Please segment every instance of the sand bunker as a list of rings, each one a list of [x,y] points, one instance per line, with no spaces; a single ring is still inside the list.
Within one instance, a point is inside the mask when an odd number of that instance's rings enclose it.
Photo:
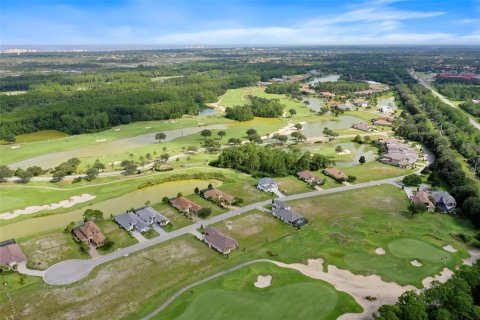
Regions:
[[[20,145],[14,145],[9,148],[11,149],[16,149],[20,148]]]
[[[284,127],[279,129],[276,131],[270,134],[269,137],[271,138],[275,135],[285,135],[289,136],[292,133],[298,131],[300,131],[295,128],[295,125],[296,123],[291,122]],[[260,138],[264,139],[267,139],[267,136],[263,136]],[[306,123],[307,122],[300,122],[302,125]]]
[[[115,128],[114,131],[120,131],[122,129],[118,128]]]
[[[375,251],[375,253],[379,255],[383,255],[385,254],[385,250],[382,248],[377,248]]]
[[[0,213],[0,219],[11,219],[23,215],[35,213],[40,211],[49,210],[54,210],[60,208],[68,208],[80,203],[84,202],[89,201],[95,198],[95,196],[88,194],[83,194],[80,196],[72,196],[70,199],[61,201],[57,203],[54,203],[49,205],[35,206],[31,206],[24,209],[18,209],[11,212]]]
[[[107,140],[105,139],[97,139],[96,142],[104,142]]]
[[[347,149],[346,149],[342,150],[343,151],[336,153],[339,155],[347,155],[353,153],[349,150]]]
[[[254,283],[255,287],[260,288],[265,288],[270,286],[271,285],[272,277],[271,275],[267,275],[265,276],[259,275],[256,282]]]
[[[416,267],[421,267],[422,265],[422,263],[417,260],[414,260],[410,261],[410,264]]]
[[[146,129],[150,129],[152,127],[148,126],[146,127],[144,128]]]
[[[443,247],[444,250],[449,252],[453,253],[457,252],[457,249],[456,249],[450,245],[447,245]]]

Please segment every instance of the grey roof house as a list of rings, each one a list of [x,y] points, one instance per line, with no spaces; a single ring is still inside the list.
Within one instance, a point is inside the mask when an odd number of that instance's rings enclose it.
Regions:
[[[271,212],[273,216],[283,221],[284,222],[289,224],[296,228],[299,228],[308,223],[308,220],[300,214],[294,212],[290,209],[290,205],[284,202],[273,199],[272,202],[272,208]]]
[[[274,189],[276,189],[278,188],[278,184],[272,179],[267,177],[263,178],[262,178],[258,181],[257,186],[258,189],[263,191],[270,192]]]
[[[456,205],[456,201],[448,192],[444,191],[435,191],[437,192],[432,192],[431,194],[435,202],[436,207],[442,212],[446,213],[450,213],[454,212]]]
[[[203,237],[203,241],[208,244],[210,248],[213,248],[221,253],[225,255],[229,254],[232,250],[238,247],[238,244],[236,240],[224,234],[216,229],[211,227],[207,227],[204,231]]]
[[[160,226],[164,226],[168,224],[170,222],[169,219],[164,216],[152,208],[152,207],[147,206],[139,209],[135,209],[134,212],[141,220],[149,225],[151,225],[155,223],[159,224]]]
[[[126,213],[115,216],[114,220],[122,227],[126,230],[129,231],[133,231],[134,229],[140,232],[145,232],[149,230],[150,229],[149,225],[138,217],[138,216],[131,212]]]

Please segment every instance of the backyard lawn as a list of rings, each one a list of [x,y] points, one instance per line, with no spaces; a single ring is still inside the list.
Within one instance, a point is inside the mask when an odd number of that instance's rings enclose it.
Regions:
[[[393,166],[381,163],[377,161],[373,161],[364,164],[341,168],[347,175],[351,175],[357,177],[356,183],[359,183],[378,180],[408,175],[414,172],[419,169],[402,169],[398,167]]]
[[[193,319],[221,319],[242,320],[257,319],[261,320],[280,319],[337,319],[341,314],[349,312],[361,312],[362,308],[349,295],[335,290],[330,284],[309,278],[294,270],[281,268],[269,263],[258,263],[240,269],[195,287],[180,296],[158,316],[154,318],[159,320],[168,319],[188,320]],[[261,275],[270,275],[272,279],[271,285],[266,288],[258,288],[253,285]]]
[[[308,192],[313,191],[313,189],[307,185],[307,184],[296,177],[294,176],[285,176],[287,177],[275,178],[275,180],[278,184],[279,188],[280,191],[286,195],[290,195],[295,194]]]
[[[212,210],[211,215],[210,213],[209,217],[215,216],[228,211],[228,209],[223,208],[219,206],[213,202],[206,199],[197,194],[193,194],[186,196],[186,198],[201,206],[205,208],[211,208]]]
[[[152,207],[170,220],[170,222],[165,228],[166,231],[172,231],[189,225],[193,223],[193,221],[187,218],[181,213],[170,205],[162,203],[153,204]]]
[[[33,269],[45,270],[52,265],[63,260],[74,259],[86,259],[90,258],[88,254],[83,251],[78,243],[75,242],[71,233],[66,233],[59,231],[54,232],[44,233],[30,237],[17,239],[17,243],[19,243],[28,260],[28,266]]]
[[[236,182],[230,183],[226,183],[219,187],[218,189],[223,191],[232,196],[243,199],[243,202],[238,206],[242,206],[258,202],[272,198],[272,195],[269,193],[260,191],[256,188],[256,184],[257,180],[249,177],[245,176],[245,181]]]
[[[100,221],[96,221],[96,224],[101,228],[102,232],[107,238],[113,242],[113,246],[109,247],[99,247],[98,249],[99,253],[104,254],[114,251],[120,248],[124,248],[132,245],[137,243],[137,240],[132,236],[124,229],[122,228],[114,221],[111,219],[107,218]]]

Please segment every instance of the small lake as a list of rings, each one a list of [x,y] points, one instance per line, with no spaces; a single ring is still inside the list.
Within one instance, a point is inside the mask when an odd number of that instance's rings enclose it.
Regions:
[[[320,111],[320,110],[322,106],[322,100],[319,98],[315,98],[307,97],[303,99],[309,102],[309,103],[307,106],[312,110],[316,111],[316,112]]]
[[[23,237],[51,230],[65,228],[71,221],[81,221],[84,210],[91,208],[102,210],[106,219],[112,214],[120,214],[131,208],[136,208],[144,206],[146,201],[151,201],[152,204],[160,202],[165,196],[170,198],[176,196],[180,191],[184,194],[191,194],[196,186],[200,189],[207,188],[210,182],[215,186],[221,185],[221,181],[213,180],[203,180],[191,179],[189,180],[184,180],[168,182],[142,189],[138,189],[116,198],[106,200],[97,203],[92,206],[88,206],[65,213],[29,219],[7,225],[0,227],[0,241],[12,238],[16,238]]]
[[[340,76],[341,75],[332,74],[331,75],[327,75],[322,77],[316,77],[312,80],[307,83],[311,85],[316,85],[317,83],[328,82],[335,82],[339,80]]]
[[[45,168],[52,168],[69,159],[75,157],[87,157],[96,155],[101,156],[105,155],[121,153],[122,150],[126,151],[146,145],[157,143],[155,139],[156,133],[149,133],[133,137],[110,141],[92,141],[93,144],[66,151],[51,153],[31,158],[14,163],[9,166],[12,168],[26,168],[35,165]],[[170,141],[177,138],[198,133],[204,129],[217,130],[221,129],[222,130],[227,129],[227,125],[222,124],[208,126],[194,127],[164,131],[166,138],[164,141]],[[51,142],[54,143],[62,143],[60,142]]]
[[[202,109],[199,113],[199,116],[205,116],[218,114],[218,110],[213,108],[206,108]]]
[[[350,128],[353,124],[358,123],[363,121],[362,119],[348,115],[342,115],[336,120],[326,120],[315,122],[308,122],[304,124],[302,130],[304,135],[308,137],[316,137],[321,136],[324,129],[326,126],[330,129],[346,129]]]
[[[339,161],[334,158],[332,159],[336,161],[336,167],[349,167],[359,165],[359,160],[362,155],[364,156],[367,162],[374,161],[377,155],[376,149],[367,144],[360,144],[352,142],[347,142],[343,143],[338,143],[331,146],[326,146],[319,144],[308,146],[302,148],[303,151],[309,151],[312,153],[317,153],[322,154],[322,149],[325,151],[326,148],[334,148],[339,145],[345,150],[349,150],[352,152],[353,158],[351,161]],[[330,153],[329,151],[325,153]]]

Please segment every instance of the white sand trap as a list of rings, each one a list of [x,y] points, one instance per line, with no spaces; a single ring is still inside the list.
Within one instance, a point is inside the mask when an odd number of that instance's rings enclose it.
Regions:
[[[115,128],[114,131],[120,131],[122,129],[118,128]]]
[[[336,154],[341,155],[347,155],[352,153],[351,150],[345,149],[344,150]]]
[[[380,247],[376,249],[375,252],[376,254],[380,255],[384,255],[385,253],[385,252],[384,248],[380,248]]]
[[[49,205],[35,206],[31,206],[24,209],[18,209],[11,212],[5,212],[0,214],[0,219],[11,219],[17,217],[21,215],[25,215],[35,213],[40,211],[49,210],[54,210],[60,208],[68,208],[80,203],[84,202],[89,201],[95,198],[95,196],[88,194],[83,194],[80,196],[73,196],[69,199],[61,201],[57,203],[53,203]]]
[[[410,264],[413,266],[417,267],[421,267],[422,265],[422,263],[417,260],[413,260],[409,262],[411,263]]]
[[[117,165],[121,164],[122,161],[113,161],[113,165]],[[108,165],[112,165],[112,162],[109,162]]]
[[[105,139],[97,139],[96,142],[104,142],[107,140]]]
[[[270,286],[271,285],[272,277],[273,276],[269,275],[264,276],[260,275],[257,277],[257,281],[254,283],[255,287],[260,288],[265,288]]]
[[[458,250],[454,248],[454,247],[450,245],[447,245],[443,247],[444,250],[449,252],[454,253],[458,251]]]
[[[148,126],[146,127],[144,128],[146,129],[150,129],[152,127]]]
[[[20,147],[20,145],[14,145],[9,148],[11,149],[19,149]]]

